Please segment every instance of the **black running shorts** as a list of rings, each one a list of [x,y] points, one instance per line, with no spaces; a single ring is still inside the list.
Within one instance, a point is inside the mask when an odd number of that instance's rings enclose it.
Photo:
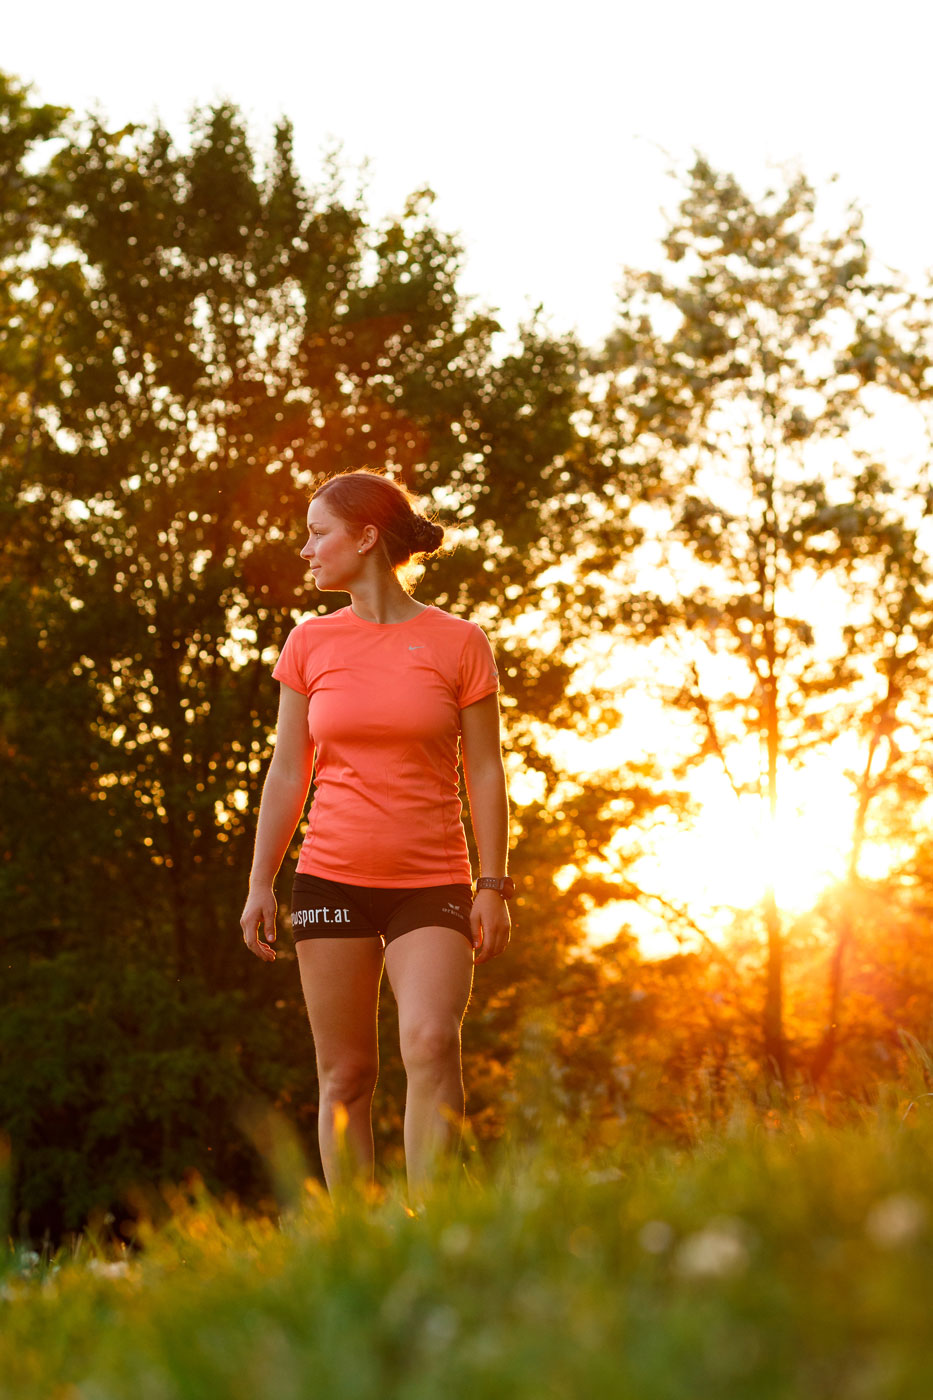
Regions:
[[[316,938],[353,937],[381,937],[386,944],[414,929],[438,926],[453,929],[463,934],[472,945],[471,925],[472,892],[470,884],[451,884],[420,888],[375,888],[346,884],[299,872],[294,877],[291,908],[291,925],[295,942]]]

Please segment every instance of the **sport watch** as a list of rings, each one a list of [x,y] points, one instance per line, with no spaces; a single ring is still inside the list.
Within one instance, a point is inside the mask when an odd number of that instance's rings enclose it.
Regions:
[[[478,880],[476,886],[477,892],[482,889],[494,889],[506,902],[513,897],[515,890],[514,880],[507,876],[503,878],[483,877]]]

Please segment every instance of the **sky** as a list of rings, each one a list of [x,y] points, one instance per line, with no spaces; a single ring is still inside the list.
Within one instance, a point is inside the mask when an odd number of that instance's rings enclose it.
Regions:
[[[933,262],[933,188],[928,178],[933,120],[930,96],[933,8],[926,1],[786,0],[779,7],[721,0],[651,6],[626,0],[473,0],[469,7],[436,0],[357,0],[352,6],[273,0],[247,7],[183,0],[143,6],[120,0],[48,1],[3,14],[0,67],[33,85],[39,97],[83,111],[95,105],[116,125],[159,118],[181,136],[193,107],[229,97],[247,114],[256,140],[264,141],[282,114],[294,121],[299,167],[312,185],[325,150],[340,142],[347,165],[368,161],[369,207],[376,218],[398,213],[410,191],[430,184],[436,193],[435,220],[465,245],[462,289],[497,312],[510,335],[538,302],[555,331],[574,330],[593,347],[610,331],[622,265],[657,266],[666,210],[676,207],[677,187],[667,174],[699,151],[759,192],[785,170],[800,168],[820,185],[836,174],[832,207],[856,197],[865,211],[867,236],[881,260],[918,278]]]

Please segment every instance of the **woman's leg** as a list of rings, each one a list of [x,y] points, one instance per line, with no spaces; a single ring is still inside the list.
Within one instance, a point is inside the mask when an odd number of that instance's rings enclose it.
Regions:
[[[398,1004],[401,1051],[408,1082],[404,1134],[409,1187],[416,1191],[431,1178],[439,1155],[459,1142],[464,1110],[460,1034],[473,979],[473,949],[460,932],[436,926],[409,931],[389,943],[385,955],[387,973]]]
[[[318,1126],[321,1157],[327,1186],[331,1190],[341,1182],[342,1152],[347,1152],[353,1173],[369,1183],[373,1179],[374,1155],[371,1108],[378,1072],[377,1010],[384,957],[382,941],[375,937],[302,939],[296,943],[301,978],[316,1054],[320,1095]]]

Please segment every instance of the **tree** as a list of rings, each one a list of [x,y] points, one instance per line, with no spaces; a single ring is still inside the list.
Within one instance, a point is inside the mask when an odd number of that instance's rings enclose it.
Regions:
[[[663,242],[666,264],[659,272],[626,273],[620,293],[617,328],[591,364],[597,387],[590,409],[590,433],[616,461],[618,477],[609,505],[641,504],[644,543],[625,565],[629,585],[620,636],[668,640],[681,668],[670,698],[695,719],[699,741],[692,760],[718,763],[737,797],[755,793],[767,807],[773,831],[783,773],[838,737],[842,723],[859,726],[866,748],[849,877],[855,881],[868,801],[878,790],[874,766],[879,741],[890,735],[908,676],[920,695],[926,672],[928,581],[915,528],[929,497],[891,453],[880,459],[858,435],[880,404],[866,386],[882,382],[888,395],[927,404],[933,391],[927,348],[928,305],[874,267],[854,208],[837,231],[821,226],[814,189],[802,176],[754,201],[736,182],[698,157],[687,177],[685,194]],[[767,948],[760,1052],[781,1081],[789,1070],[784,1001],[785,930],[776,895],[773,865],[762,904]],[[916,640],[924,660],[897,650],[905,627]],[[602,607],[607,616],[620,588],[619,570]],[[835,959],[840,962],[848,935],[840,930]]]

